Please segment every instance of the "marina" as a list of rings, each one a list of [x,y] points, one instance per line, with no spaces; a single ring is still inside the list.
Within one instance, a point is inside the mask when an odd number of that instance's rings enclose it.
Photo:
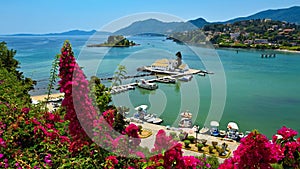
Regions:
[[[205,76],[207,74],[213,74],[213,72],[209,72],[205,70],[192,69],[191,70],[187,64],[182,63],[182,57],[181,52],[177,52],[176,54],[177,58],[176,60],[169,59],[159,59],[154,62],[151,66],[144,66],[137,68],[138,71],[145,72],[150,72],[150,74],[145,74],[133,76],[125,76],[124,79],[127,78],[134,77],[132,78],[139,77],[155,75],[160,75],[161,77],[157,76],[154,78],[146,80],[144,79],[137,80],[133,83],[123,85],[115,86],[111,89],[111,93],[113,94],[117,94],[126,91],[134,89],[135,86],[137,86],[144,89],[150,90],[154,90],[158,88],[158,85],[154,82],[165,83],[176,83],[176,79],[180,81],[186,82],[190,81],[194,77],[192,76],[197,74],[201,76]],[[104,79],[113,79],[113,77],[109,78],[101,78]]]
[[[129,118],[129,121],[134,122],[142,123],[145,122],[156,124],[157,124],[157,125],[162,123],[163,121],[164,120],[160,118],[155,114],[148,113],[147,110],[148,106],[146,105],[141,105],[135,108],[136,112],[133,116],[134,117]]]
[[[196,70],[192,69],[187,72],[183,73],[179,73],[167,76],[160,77],[158,78],[154,78],[146,80],[144,79],[140,79],[141,82],[137,81],[132,83],[116,86],[112,87],[111,92],[111,94],[116,94],[130,90],[132,90],[137,86],[138,86],[145,89],[152,90],[157,89],[158,87],[158,85],[154,85],[155,83],[153,82],[168,83],[176,83],[176,79],[180,80],[181,81],[187,82],[191,80],[193,76],[191,76],[197,74],[202,71],[200,70]],[[149,86],[150,85],[152,86]]]

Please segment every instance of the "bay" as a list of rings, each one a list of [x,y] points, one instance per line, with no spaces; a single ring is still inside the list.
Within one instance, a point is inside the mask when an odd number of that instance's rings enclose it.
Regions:
[[[220,128],[225,129],[229,121],[236,121],[242,131],[256,129],[265,134],[270,138],[281,126],[285,125],[300,132],[300,89],[300,54],[274,51],[246,50],[239,50],[238,54],[235,49],[208,49],[178,44],[161,37],[137,36],[128,38],[141,45],[127,48],[86,48],[85,45],[89,43],[100,43],[106,40],[106,36],[91,37],[85,36],[1,36],[0,41],[6,41],[9,47],[17,50],[16,58],[22,63],[20,70],[24,72],[24,75],[38,81],[36,88],[30,94],[37,95],[46,93],[51,64],[55,55],[59,53],[64,40],[70,40],[76,57],[88,77],[95,75],[99,77],[107,77],[112,76],[118,65],[123,63],[127,68],[128,74],[133,75],[139,74],[135,68],[144,65],[149,65],[157,59],[163,58],[174,59],[176,51],[181,51],[184,62],[188,64],[190,68],[205,69],[207,65],[221,64],[225,78],[224,85],[219,87],[226,90],[226,98],[218,100],[212,104],[212,91],[217,90],[212,86],[219,85],[211,82],[223,73],[216,70],[214,75],[202,77],[195,75],[191,82],[174,84],[159,84],[159,89],[155,91],[150,91],[139,89],[113,96],[114,102],[120,105],[128,103],[131,108],[131,114],[134,113],[133,107],[146,103],[149,107],[149,112],[158,114],[164,121],[163,125],[170,125],[176,127],[182,111],[189,110],[193,115],[193,122],[201,126],[206,125],[210,119],[208,112],[216,114],[215,118],[220,121]],[[276,58],[261,58],[261,53],[276,53]],[[139,79],[131,79],[123,83],[128,83]],[[222,108],[222,102],[226,103],[223,111]],[[102,82],[109,86],[110,82]],[[212,109],[215,105],[219,108]],[[219,59],[219,63],[214,62]]]

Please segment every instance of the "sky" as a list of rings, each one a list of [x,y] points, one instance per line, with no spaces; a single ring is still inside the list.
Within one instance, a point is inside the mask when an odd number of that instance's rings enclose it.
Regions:
[[[204,0],[117,0],[0,0],[1,18],[0,35],[6,34],[27,33],[47,33],[62,32],[75,29],[86,30],[103,30],[112,32],[127,26],[131,23],[138,20],[143,20],[149,18],[155,18],[164,21],[185,21],[201,17],[210,22],[219,21],[223,21],[242,16],[246,16],[268,9],[274,9],[287,8],[293,6],[300,6],[300,0]]]

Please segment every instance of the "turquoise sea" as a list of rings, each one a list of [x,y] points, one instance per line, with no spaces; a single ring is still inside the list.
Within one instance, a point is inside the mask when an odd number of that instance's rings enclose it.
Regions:
[[[149,105],[149,112],[158,114],[164,121],[163,125],[177,126],[180,112],[188,109],[193,115],[193,122],[201,126],[207,125],[210,120],[220,120],[220,128],[225,129],[229,121],[236,121],[242,131],[257,129],[270,138],[281,126],[285,125],[300,132],[300,65],[300,54],[274,51],[245,50],[225,49],[211,49],[196,47],[190,47],[182,44],[178,44],[161,37],[139,36],[128,38],[141,45],[127,48],[85,48],[86,43],[99,43],[105,40],[106,36],[96,36],[91,38],[87,36],[0,36],[0,41],[6,41],[9,47],[17,50],[16,58],[21,62],[21,69],[25,75],[38,81],[36,88],[31,94],[36,95],[45,94],[52,61],[55,55],[59,53],[64,40],[70,40],[76,57],[88,77],[95,75],[102,77],[111,77],[119,64],[125,65],[130,75],[138,74],[136,68],[143,65],[149,65],[158,58],[175,58],[176,51],[181,51],[184,62],[188,64],[190,68],[199,69],[208,69],[216,74],[203,77],[195,75],[191,82],[183,82],[176,84],[159,84],[159,89],[155,91],[149,91],[138,89],[117,95],[113,97],[115,104],[120,105],[130,104],[132,114],[134,112],[133,107],[143,104]],[[261,59],[261,53],[276,53],[276,58]],[[110,85],[108,81],[103,83]],[[134,81],[138,79],[130,79]]]

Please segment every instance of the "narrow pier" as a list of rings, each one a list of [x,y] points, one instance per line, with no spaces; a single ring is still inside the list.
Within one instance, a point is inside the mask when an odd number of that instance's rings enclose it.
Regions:
[[[200,73],[212,74],[211,72],[203,71],[204,70],[189,69],[188,71],[180,73],[181,72],[171,72],[171,73],[168,71],[158,71],[160,72],[164,72],[159,74],[168,74],[168,76],[158,77],[160,78],[154,78],[146,80],[144,82],[151,83],[155,82],[159,80],[163,80],[165,78],[177,78],[190,75],[194,75]],[[126,91],[134,89],[134,87],[138,85],[139,82],[137,81],[135,82],[123,85],[116,86],[112,87],[111,93],[114,94],[115,94]],[[154,72],[151,72],[151,74],[146,74],[134,76],[127,76],[130,77],[137,77],[150,76],[154,75]],[[157,71],[156,73],[158,73]]]
[[[135,78],[140,77],[151,76],[155,75],[151,73],[149,74],[142,74],[138,75],[126,76],[121,79],[124,79]],[[111,77],[106,77],[104,78],[100,78],[100,80],[112,80],[115,78]]]

